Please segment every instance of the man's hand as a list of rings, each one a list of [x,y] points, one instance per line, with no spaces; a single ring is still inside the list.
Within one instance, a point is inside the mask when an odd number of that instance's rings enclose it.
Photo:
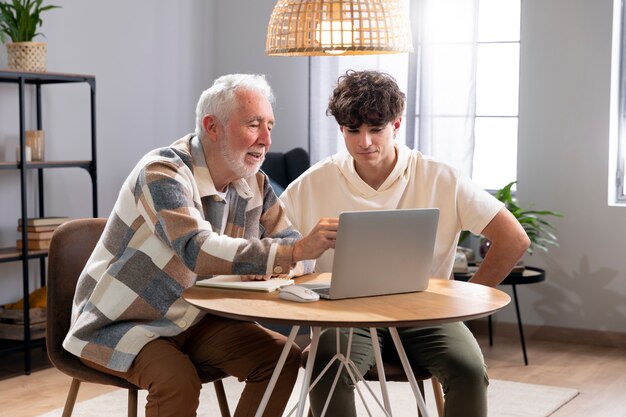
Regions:
[[[296,242],[293,252],[293,261],[295,262],[303,260],[316,259],[324,253],[328,249],[335,247],[335,243],[339,221],[338,218],[322,218],[307,236]]]
[[[273,276],[271,275],[241,275],[241,281],[261,281],[268,280]]]

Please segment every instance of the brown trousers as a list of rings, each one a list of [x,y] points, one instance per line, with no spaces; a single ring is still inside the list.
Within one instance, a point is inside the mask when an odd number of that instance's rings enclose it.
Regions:
[[[146,417],[194,417],[198,408],[201,385],[196,369],[207,366],[218,368],[246,383],[233,417],[254,416],[286,341],[286,337],[251,322],[244,322],[208,315],[186,331],[174,337],[160,337],[144,346],[127,372],[117,372],[81,359],[86,365],[103,372],[120,377],[147,391]],[[278,417],[282,415],[296,381],[301,353],[297,346],[293,345],[265,410],[263,417]]]

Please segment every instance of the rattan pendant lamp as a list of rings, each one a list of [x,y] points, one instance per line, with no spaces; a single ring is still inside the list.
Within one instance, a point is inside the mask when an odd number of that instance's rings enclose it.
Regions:
[[[410,24],[400,0],[278,0],[270,18],[266,43],[266,55],[301,56],[346,55],[385,54],[408,52],[413,52]]]

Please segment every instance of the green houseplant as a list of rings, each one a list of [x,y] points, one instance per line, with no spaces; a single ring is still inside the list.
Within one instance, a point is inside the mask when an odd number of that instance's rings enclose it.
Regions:
[[[556,234],[556,230],[545,217],[549,216],[558,217],[564,217],[561,213],[545,210],[535,210],[522,208],[512,194],[511,189],[518,181],[513,181],[496,191],[495,196],[498,200],[504,203],[507,208],[520,223],[526,232],[531,242],[527,252],[532,255],[535,250],[541,250],[547,253],[549,245],[558,246],[558,240]],[[483,256],[489,245],[489,241],[482,237],[481,244],[481,256]],[[463,231],[459,240],[459,244],[471,234],[467,231]]]
[[[46,71],[46,58],[47,44],[33,41],[34,36],[43,35],[37,31],[42,24],[41,13],[60,7],[52,5],[43,5],[43,0],[13,0],[0,3],[0,41],[5,42],[8,38],[12,42],[7,44],[8,66],[11,70],[26,71]]]
[[[561,213],[545,210],[533,210],[525,209],[519,206],[517,200],[512,196],[511,189],[518,181],[513,181],[508,184],[496,192],[495,197],[503,203],[520,223],[526,232],[531,242],[527,252],[531,255],[537,249],[547,252],[549,245],[558,246],[558,240],[556,234],[556,229],[544,218],[548,216],[559,217],[564,217]]]

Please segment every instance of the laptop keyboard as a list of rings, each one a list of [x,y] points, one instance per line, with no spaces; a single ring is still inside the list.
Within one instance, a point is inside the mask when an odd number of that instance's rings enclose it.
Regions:
[[[321,295],[324,295],[329,296],[330,292],[330,287],[324,287],[320,288],[311,288],[311,290]]]

